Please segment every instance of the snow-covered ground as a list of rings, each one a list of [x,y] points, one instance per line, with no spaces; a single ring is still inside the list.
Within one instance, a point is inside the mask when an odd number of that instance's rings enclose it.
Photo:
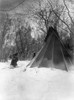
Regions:
[[[18,65],[20,67],[12,69],[8,68],[10,67],[10,60],[9,62],[1,63],[0,64],[0,100],[74,100],[74,71],[70,70],[69,72],[62,71],[57,69],[39,68],[40,69],[34,68],[27,68],[27,69],[24,73],[23,70],[25,67],[29,62],[30,61],[20,61],[19,60]],[[72,68],[73,70],[73,67]]]

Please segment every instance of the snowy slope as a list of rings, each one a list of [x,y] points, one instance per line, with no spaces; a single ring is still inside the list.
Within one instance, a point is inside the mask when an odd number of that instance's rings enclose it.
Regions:
[[[19,64],[18,65],[22,66],[21,67],[13,69],[9,69],[8,67],[9,67],[10,62],[6,63],[0,63],[0,100],[74,100],[74,71],[71,71],[67,72],[56,69],[40,68],[39,69],[35,68],[29,68],[24,72],[23,73],[23,68],[29,63],[28,61],[24,62],[25,61],[21,61],[17,63]],[[5,67],[7,68],[4,68]]]

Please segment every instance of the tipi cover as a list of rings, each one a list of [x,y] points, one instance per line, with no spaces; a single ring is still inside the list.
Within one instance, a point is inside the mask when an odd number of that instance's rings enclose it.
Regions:
[[[64,44],[62,40],[61,40],[59,35],[58,34],[58,33],[54,28],[50,27],[47,33],[47,35],[45,39],[45,43],[41,50],[39,51],[35,58],[31,61],[30,65],[31,69],[33,67],[38,67],[36,66],[40,67],[44,67],[48,68],[48,67],[60,69],[68,71],[69,64],[70,66],[72,63],[72,58],[73,60],[72,55],[72,54],[69,47]]]

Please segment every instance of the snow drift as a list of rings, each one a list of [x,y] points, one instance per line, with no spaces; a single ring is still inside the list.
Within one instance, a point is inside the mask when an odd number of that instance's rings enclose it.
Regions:
[[[24,67],[29,63],[28,61],[24,62],[25,61],[21,61],[19,62],[18,63],[18,64],[20,67],[12,69],[9,69],[9,63],[11,62],[5,63],[0,63],[0,100],[74,100],[74,71],[68,71],[70,72],[62,71],[57,69],[45,68],[27,68],[27,69],[24,73],[23,71]]]

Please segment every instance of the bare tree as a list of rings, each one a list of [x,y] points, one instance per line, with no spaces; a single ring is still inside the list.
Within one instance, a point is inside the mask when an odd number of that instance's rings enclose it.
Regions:
[[[40,30],[45,33],[47,33],[48,30],[50,26],[52,26],[57,29],[58,26],[59,28],[59,21],[61,21],[65,24],[66,24],[61,18],[62,12],[63,14],[64,6],[58,4],[58,0],[55,1],[55,5],[56,4],[54,8],[52,2],[50,2],[47,0],[47,1],[43,7],[43,5],[41,1],[41,0],[38,2],[38,9],[35,9],[33,12],[33,16],[32,16],[35,20],[36,18],[37,24],[40,26],[36,28],[38,28],[38,30]]]
[[[39,26],[38,28],[37,26],[38,30],[40,30],[45,33],[46,33],[49,28],[49,26],[53,26],[55,28],[60,30],[60,29],[66,33],[73,33],[72,29],[71,31],[70,22],[69,25],[66,17],[65,19],[66,15],[65,17],[66,13],[65,14],[66,11],[64,10],[67,10],[68,14],[67,16],[69,17],[72,23],[74,23],[69,11],[69,10],[65,2],[65,0],[63,0],[64,4],[63,6],[63,4],[59,4],[59,0],[55,0],[51,1],[52,0],[46,0],[48,1],[44,3],[44,7],[42,3],[44,2],[42,1],[41,3],[41,0],[38,2],[38,9],[36,8],[33,12],[33,16],[31,17],[35,18]],[[65,28],[62,27],[66,26],[65,27]]]

